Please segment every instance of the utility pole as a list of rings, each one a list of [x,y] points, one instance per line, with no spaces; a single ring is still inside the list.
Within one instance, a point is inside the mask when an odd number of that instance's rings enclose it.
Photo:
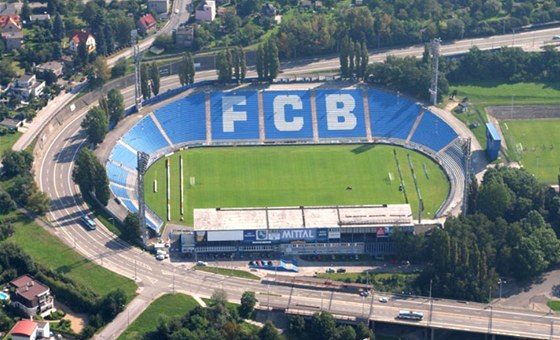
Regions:
[[[440,47],[441,39],[435,37],[430,44],[430,51],[432,55],[432,75],[430,87],[429,91],[430,93],[430,100],[433,106],[437,104],[438,83],[439,71],[439,63]]]
[[[432,291],[432,285],[433,281],[431,279],[430,281],[429,294],[430,306],[430,310],[428,326],[430,326],[432,321],[433,306]]]
[[[498,281],[499,287],[499,300],[503,299],[502,298],[502,285],[508,282],[504,280],[503,281],[500,277]]]

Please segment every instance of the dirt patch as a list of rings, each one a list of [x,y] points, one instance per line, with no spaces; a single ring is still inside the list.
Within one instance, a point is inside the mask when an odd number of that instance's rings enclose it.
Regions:
[[[486,107],[486,112],[499,120],[517,120],[540,119],[556,119],[560,118],[560,105],[534,105],[530,106],[492,106]]]
[[[88,323],[88,315],[84,313],[77,313],[73,312],[70,308],[63,304],[55,300],[55,308],[58,309],[63,310],[66,314],[63,319],[71,321],[71,327],[73,331],[78,335],[82,330]]]

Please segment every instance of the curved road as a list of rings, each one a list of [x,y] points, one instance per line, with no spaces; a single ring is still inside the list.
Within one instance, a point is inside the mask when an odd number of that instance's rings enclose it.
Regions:
[[[48,217],[54,227],[53,232],[67,244],[86,257],[105,267],[122,275],[136,280],[140,288],[139,294],[120,315],[99,334],[98,338],[114,338],[124,330],[129,322],[137,317],[147,304],[158,295],[166,292],[179,291],[195,295],[210,296],[215,288],[224,288],[228,293],[230,299],[238,299],[244,290],[255,290],[261,306],[265,305],[288,307],[292,310],[311,313],[322,308],[333,313],[360,317],[365,316],[377,320],[393,321],[399,310],[404,309],[423,311],[426,317],[420,324],[440,328],[461,329],[482,332],[491,331],[497,333],[540,338],[549,338],[553,335],[560,335],[560,319],[549,315],[522,310],[508,310],[480,304],[466,304],[453,301],[434,301],[430,312],[430,302],[427,298],[392,297],[387,304],[378,303],[375,296],[365,300],[354,294],[323,292],[278,286],[267,286],[257,282],[193,271],[187,265],[155,261],[152,256],[128,245],[118,239],[103,226],[94,231],[87,231],[79,224],[79,218],[87,208],[71,176],[73,161],[79,149],[85,143],[85,134],[79,126],[87,110],[82,110],[66,121],[55,131],[50,133],[42,144],[42,151],[36,162],[37,178],[41,189],[49,194],[52,200],[52,206]],[[560,32],[560,28],[509,36],[493,37],[480,40],[467,40],[443,46],[443,53],[458,53],[466,50],[474,43],[480,44],[482,48],[505,45],[515,40],[515,45],[522,44],[528,48],[534,48],[533,41],[541,42]],[[339,60],[332,58],[300,60],[281,64],[285,74],[304,74],[336,68]],[[416,47],[391,51],[395,55],[421,55],[423,47]],[[177,85],[177,77],[162,78],[162,92]],[[214,71],[197,73],[197,80],[215,78]],[[372,60],[384,59],[389,52],[371,55]],[[128,94],[131,89],[124,89],[124,95],[129,105],[133,97]],[[275,295],[267,295],[267,291],[273,291]]]

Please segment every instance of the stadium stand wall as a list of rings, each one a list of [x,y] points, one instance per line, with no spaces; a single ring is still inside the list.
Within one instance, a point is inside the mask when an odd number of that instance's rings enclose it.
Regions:
[[[266,135],[266,139],[282,139],[286,140],[293,139],[309,139],[313,138],[312,119],[311,114],[310,91],[263,91],[264,117]],[[275,105],[282,107],[283,113],[279,114],[275,111]]]

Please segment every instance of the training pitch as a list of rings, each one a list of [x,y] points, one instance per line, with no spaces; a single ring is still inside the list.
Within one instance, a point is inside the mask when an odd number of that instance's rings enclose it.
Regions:
[[[560,167],[560,133],[560,120],[514,120],[501,123],[502,130],[508,142],[508,149],[513,149],[515,155],[519,158],[522,165],[539,180],[549,184],[556,184]]]
[[[393,150],[396,150],[409,201],[416,217],[418,206],[418,199],[406,154],[410,154],[425,207],[423,218],[432,218],[449,193],[449,181],[440,167],[431,159],[419,153],[399,147],[367,144],[361,145],[266,146],[242,147],[219,147],[195,148],[178,152],[169,157],[170,163],[170,216],[173,223],[192,225],[192,208],[308,206],[386,204],[405,203],[404,194],[399,188],[400,182]],[[167,201],[166,157],[150,166],[145,176],[145,199],[150,208],[166,221]],[[180,166],[179,155],[183,156],[184,170],[184,221],[180,219]],[[154,180],[157,180],[157,192],[154,192]]]

